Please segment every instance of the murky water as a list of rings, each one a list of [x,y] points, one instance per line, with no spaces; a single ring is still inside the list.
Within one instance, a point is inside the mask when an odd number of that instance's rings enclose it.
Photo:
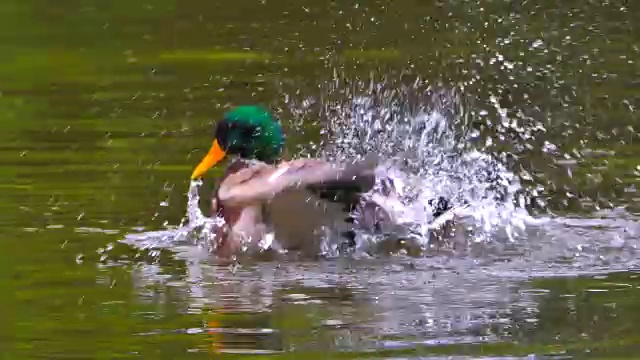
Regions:
[[[7,324],[0,333],[0,353],[5,358],[218,358],[242,354],[328,358],[413,358],[459,356],[498,358],[633,357],[640,349],[638,294],[638,159],[636,155],[640,41],[635,21],[640,9],[630,1],[513,4],[505,1],[452,1],[448,3],[251,1],[240,3],[159,0],[152,3],[76,1],[11,1],[1,5],[0,108],[1,133],[0,170],[2,268],[0,309]],[[355,156],[371,151],[408,154],[397,165],[423,182],[422,191],[444,192],[474,206],[468,250],[457,254],[427,253],[420,257],[340,257],[313,262],[243,261],[240,265],[214,259],[192,237],[135,247],[121,242],[127,235],[156,231],[172,235],[184,222],[190,171],[209,145],[213,122],[231,104],[258,102],[274,107],[285,123],[291,153]],[[212,173],[200,190],[201,198],[210,197]],[[207,214],[208,204],[203,199],[199,207]],[[410,126],[385,127],[392,121]],[[419,137],[406,136],[417,128]]]

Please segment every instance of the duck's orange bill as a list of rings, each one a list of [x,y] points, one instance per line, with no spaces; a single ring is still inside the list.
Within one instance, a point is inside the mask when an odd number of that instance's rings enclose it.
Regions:
[[[207,154],[198,165],[194,170],[191,176],[191,180],[201,177],[205,173],[212,167],[217,163],[221,161],[226,155],[225,151],[221,148],[217,140],[214,140],[212,146]]]

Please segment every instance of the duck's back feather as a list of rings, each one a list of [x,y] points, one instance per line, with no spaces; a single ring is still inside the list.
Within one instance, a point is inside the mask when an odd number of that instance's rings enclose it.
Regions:
[[[366,192],[374,186],[375,180],[374,169],[376,165],[372,162],[365,162],[346,164],[335,164],[319,159],[298,159],[274,166],[257,162],[248,167],[243,168],[227,176],[221,183],[217,193],[218,201],[224,205],[243,206],[268,201],[272,199],[277,195],[289,190],[304,188],[312,190],[322,198],[326,198],[333,192],[335,195]],[[333,200],[339,200],[335,196]]]

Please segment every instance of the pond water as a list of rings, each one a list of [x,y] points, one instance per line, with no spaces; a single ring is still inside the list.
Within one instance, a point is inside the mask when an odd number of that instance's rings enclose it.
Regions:
[[[239,357],[393,359],[462,357],[483,358],[596,358],[635,357],[640,348],[640,301],[640,223],[637,188],[640,181],[638,113],[640,102],[640,32],[635,24],[640,8],[632,1],[513,2],[496,0],[418,2],[409,0],[361,2],[248,0],[240,3],[197,0],[140,2],[79,0],[9,0],[0,5],[0,122],[5,130],[0,133],[0,249],[0,307],[5,324],[0,331],[0,359],[115,358],[235,358]],[[335,257],[314,261],[246,261],[236,264],[220,261],[187,240],[149,247],[122,242],[132,233],[175,230],[186,216],[189,173],[210,144],[214,122],[232,105],[261,102],[275,110],[284,123],[291,154],[367,152],[393,153],[392,143],[417,156],[430,184],[478,204],[472,250],[459,254],[428,253],[421,256]],[[353,131],[374,128],[375,119],[388,115],[416,119],[420,109],[445,122],[446,131],[433,126],[431,147],[416,149],[402,142],[403,133]],[[489,204],[474,196],[495,170],[512,182],[506,193],[492,188]],[[357,149],[346,145],[329,151],[335,140],[367,137]],[[199,191],[202,198],[210,196],[215,170]]]

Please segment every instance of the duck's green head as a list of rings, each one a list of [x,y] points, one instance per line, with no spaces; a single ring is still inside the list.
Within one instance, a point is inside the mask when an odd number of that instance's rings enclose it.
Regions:
[[[282,152],[285,140],[282,128],[278,120],[266,109],[260,106],[239,106],[224,114],[224,118],[216,126],[212,147],[204,158],[195,169],[191,175],[192,179],[200,177],[217,163],[224,159],[226,155],[236,155],[246,159],[256,159],[268,163],[272,163],[278,160]]]

